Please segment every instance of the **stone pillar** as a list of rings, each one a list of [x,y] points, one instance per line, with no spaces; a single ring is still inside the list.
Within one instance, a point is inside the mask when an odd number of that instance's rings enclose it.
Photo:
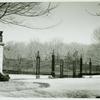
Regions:
[[[3,45],[4,47],[3,39],[2,35],[3,31],[0,31],[0,73],[3,73]]]

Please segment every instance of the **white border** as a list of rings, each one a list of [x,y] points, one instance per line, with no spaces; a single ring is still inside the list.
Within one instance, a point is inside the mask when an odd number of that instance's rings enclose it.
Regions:
[[[0,0],[0,2],[100,2],[100,0]]]

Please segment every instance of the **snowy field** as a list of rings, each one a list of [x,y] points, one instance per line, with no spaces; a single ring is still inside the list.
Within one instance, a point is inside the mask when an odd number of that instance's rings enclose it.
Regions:
[[[10,75],[11,78],[9,82],[0,82],[0,97],[23,97],[28,98],[33,97],[37,98],[41,97],[52,98],[50,97],[57,98],[88,98],[97,98],[95,97],[100,96],[100,76],[91,76],[93,77],[88,76],[84,76],[84,78],[65,78],[59,79],[61,78],[52,79],[48,79],[48,76],[40,76],[40,79],[36,79],[36,76],[34,75]]]

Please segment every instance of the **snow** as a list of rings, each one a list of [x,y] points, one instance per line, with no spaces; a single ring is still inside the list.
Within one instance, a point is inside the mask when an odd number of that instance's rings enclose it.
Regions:
[[[34,75],[26,75],[20,74],[22,75],[18,74],[13,74],[15,75],[11,74],[10,73],[10,78],[13,79],[27,79],[25,80],[30,79],[36,79],[36,76]],[[49,78],[48,77],[47,75],[40,75],[40,78],[45,79]]]
[[[58,78],[50,79],[49,80],[48,75],[42,75],[41,74],[40,79],[36,79],[36,76],[34,75],[12,75],[11,73],[10,78],[11,78],[9,82],[0,82],[0,96],[7,97],[23,97],[25,98],[34,97],[38,98],[36,97],[58,97],[56,98],[60,97],[77,98],[75,97],[82,98],[95,98],[96,96],[100,96],[100,76],[91,76],[93,77],[88,76],[84,76],[84,78]]]

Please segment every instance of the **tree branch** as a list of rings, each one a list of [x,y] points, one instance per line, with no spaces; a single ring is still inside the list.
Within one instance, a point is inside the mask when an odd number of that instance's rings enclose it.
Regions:
[[[39,30],[44,29],[48,29],[54,27],[60,23],[62,22],[60,20],[60,22],[53,25],[41,28],[32,28],[28,26],[24,25],[20,24],[22,23],[17,23],[17,22],[12,20],[11,18],[9,22],[7,19],[7,16],[9,19],[9,15],[16,15],[28,17],[35,17],[44,15],[50,13],[50,11],[56,8],[57,7],[57,3],[56,5],[52,5],[54,4],[50,2],[49,4],[45,3],[46,5],[47,6],[43,6],[42,3],[40,2],[23,2],[19,3],[19,2],[17,3],[0,3],[0,13],[2,13],[0,16],[0,20],[2,23],[6,23],[7,25],[7,23],[16,25],[21,26],[32,29],[41,29]],[[44,7],[43,9],[42,6]]]
[[[9,5],[10,4],[8,4],[3,13],[0,17],[0,19],[4,17],[7,12]]]
[[[58,25],[63,21],[61,20],[57,23],[56,24],[45,27],[33,27],[33,28],[25,25],[17,24],[19,23],[10,22],[6,20],[1,19],[1,22],[7,24],[11,24],[23,27],[31,29],[40,29],[38,30],[49,29],[55,27]]]

